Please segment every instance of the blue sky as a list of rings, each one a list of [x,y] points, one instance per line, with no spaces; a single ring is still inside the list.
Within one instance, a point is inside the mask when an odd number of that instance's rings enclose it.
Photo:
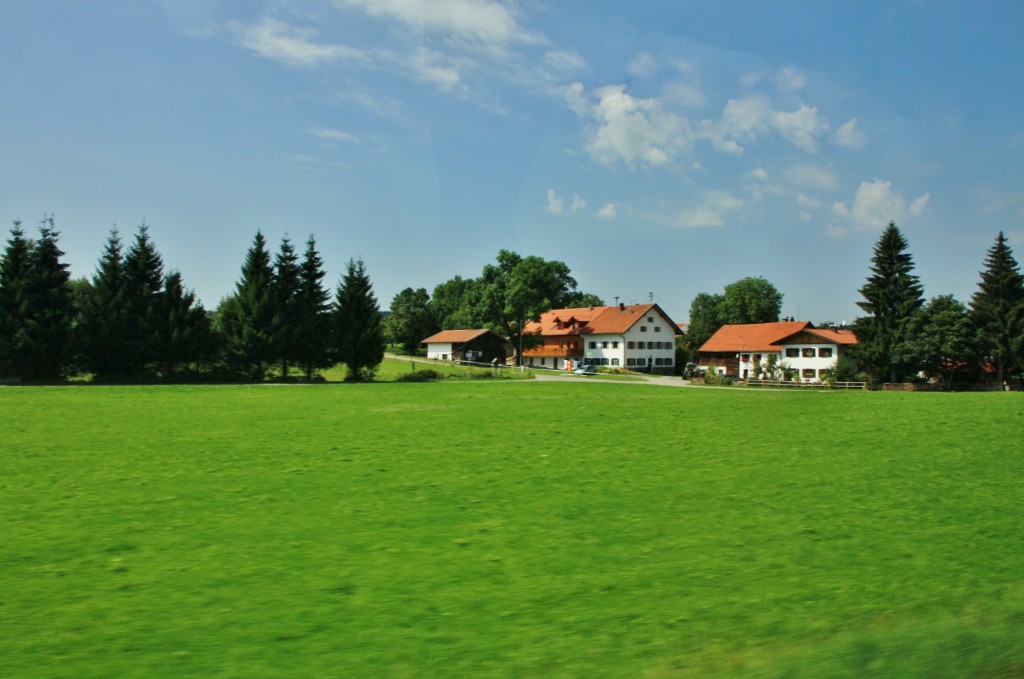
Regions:
[[[363,258],[383,308],[401,288],[432,287],[456,275],[473,278],[502,248],[567,262],[582,288],[611,302],[656,300],[678,321],[685,321],[692,298],[747,276],[764,276],[784,293],[784,314],[818,322],[852,320],[877,235],[893,219],[906,236],[928,296],[951,293],[966,301],[975,289],[985,253],[1003,229],[1020,259],[1024,252],[1024,45],[1024,2],[871,2],[751,1],[413,0],[4,0],[0,5],[0,93],[0,217],[33,225],[52,212],[74,276],[92,275],[108,231],[116,225],[127,240],[144,221],[168,268],[177,269],[209,308],[233,289],[246,250],[258,228],[275,248],[286,233],[300,246],[314,233],[334,286],[349,258]]]

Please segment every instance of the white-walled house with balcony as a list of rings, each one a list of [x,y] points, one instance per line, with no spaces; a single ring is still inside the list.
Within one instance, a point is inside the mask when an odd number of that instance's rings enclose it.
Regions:
[[[536,335],[534,345],[523,351],[523,364],[527,366],[560,370],[570,370],[581,365],[586,365],[667,374],[675,373],[675,338],[682,330],[657,304],[620,305],[610,306],[555,309],[542,314],[539,320],[527,323],[523,333]]]
[[[796,379],[806,382],[821,382],[822,373],[835,367],[839,358],[858,342],[852,330],[816,328],[808,321],[782,321],[773,323],[730,325],[722,326],[699,350],[699,364],[702,369],[707,370],[712,367],[722,375],[734,375],[742,379],[756,378],[763,373],[773,354],[778,366],[794,371]]]

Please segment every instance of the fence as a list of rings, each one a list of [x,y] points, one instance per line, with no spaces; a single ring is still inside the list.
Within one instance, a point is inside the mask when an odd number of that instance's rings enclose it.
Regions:
[[[830,383],[816,382],[800,382],[776,380],[747,380],[748,386],[760,386],[776,388],[805,388],[828,389],[857,389],[862,390],[867,389],[867,382],[834,382]]]

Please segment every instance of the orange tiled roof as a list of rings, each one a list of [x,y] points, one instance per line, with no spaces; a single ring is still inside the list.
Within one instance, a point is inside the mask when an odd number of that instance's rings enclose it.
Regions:
[[[820,337],[836,344],[850,345],[854,345],[858,343],[857,339],[852,330],[844,329],[808,329],[809,333]]]
[[[421,341],[421,344],[436,343],[446,343],[459,344],[467,342],[491,331],[487,329],[459,329],[457,330],[446,330],[438,333]]]
[[[629,305],[554,309],[542,314],[539,321],[527,322],[523,332],[541,334],[545,336],[619,334],[626,332],[653,310],[664,319],[679,334],[678,326],[655,304]]]
[[[698,350],[702,353],[737,352],[768,352],[777,351],[787,338],[804,331],[830,342],[846,345],[857,344],[857,339],[851,330],[815,329],[809,321],[782,321],[771,323],[726,325],[721,328]]]

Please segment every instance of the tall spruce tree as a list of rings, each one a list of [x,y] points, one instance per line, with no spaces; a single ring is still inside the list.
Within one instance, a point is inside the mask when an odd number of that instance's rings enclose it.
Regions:
[[[92,279],[92,286],[80,314],[80,321],[77,332],[83,367],[94,373],[95,377],[102,379],[124,374],[125,368],[127,325],[124,295],[125,277],[122,243],[117,229],[113,229],[107,239],[97,270]]]
[[[163,312],[163,260],[149,237],[147,225],[143,224],[138,227],[135,238],[124,257],[124,276],[121,303],[121,309],[124,316],[124,353],[122,374],[139,377],[156,372],[162,351],[162,341],[166,322]]]
[[[46,217],[40,227],[40,235],[30,253],[29,259],[27,296],[28,310],[23,329],[27,341],[23,344],[28,362],[30,377],[36,380],[49,380],[64,375],[71,358],[73,349],[71,331],[74,312],[69,284],[70,276],[67,263],[60,261],[64,254],[58,247],[59,232],[55,229],[52,217]]]
[[[211,353],[212,337],[210,322],[202,305],[197,302],[194,292],[185,287],[179,272],[173,271],[164,278],[161,312],[162,321],[159,362],[162,372],[166,375],[182,372],[204,360]]]
[[[334,317],[333,345],[337,360],[347,366],[346,381],[370,381],[383,359],[385,344],[380,310],[362,259],[348,261],[346,273],[337,290]]]
[[[297,301],[301,274],[297,256],[289,238],[284,236],[274,262],[274,289],[277,303],[272,334],[275,357],[281,366],[281,376],[286,380],[289,376],[289,368],[296,359],[295,339],[299,330],[299,307]]]
[[[264,236],[258,231],[251,247],[248,251],[234,295],[223,302],[220,308],[220,324],[226,340],[229,359],[235,367],[245,373],[247,377],[256,381],[264,381],[268,364],[274,360],[274,320],[277,302],[274,284],[274,272]]]
[[[28,290],[30,274],[32,242],[26,238],[20,222],[15,221],[0,263],[0,376],[9,377],[29,377],[27,346],[28,338],[25,328],[31,310]]]
[[[315,238],[311,234],[307,241],[299,273],[299,285],[294,299],[298,318],[292,342],[296,364],[301,367],[307,381],[312,381],[317,371],[330,367],[331,361],[329,349],[331,341],[330,334],[330,295],[323,285],[325,274],[321,257],[317,249]]]
[[[870,276],[860,291],[865,301],[856,303],[869,315],[856,319],[853,327],[858,339],[857,356],[859,364],[870,373],[875,381],[901,382],[911,373],[916,364],[915,347],[913,340],[914,318],[924,303],[922,287],[917,276],[912,273],[914,267],[911,255],[906,252],[908,244],[895,223],[890,222],[875,246]]]
[[[995,243],[987,254],[978,289],[971,299],[972,320],[978,334],[979,345],[982,351],[992,362],[998,384],[1002,384],[1005,379],[1024,370],[1024,278],[1003,233],[999,232]]]

